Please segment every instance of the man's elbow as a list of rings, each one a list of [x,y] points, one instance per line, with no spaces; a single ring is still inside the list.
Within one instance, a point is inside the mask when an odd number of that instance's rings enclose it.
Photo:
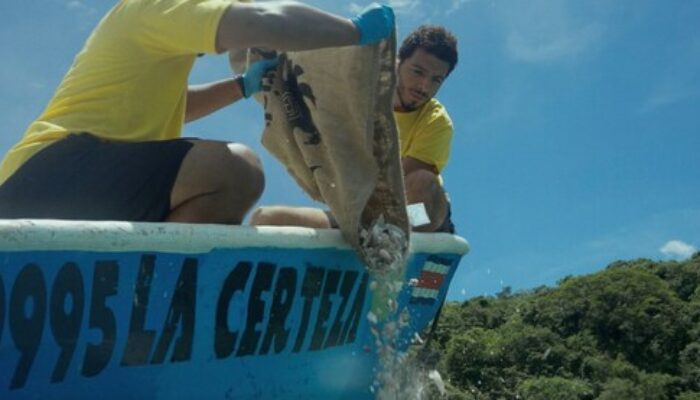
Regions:
[[[252,3],[235,3],[225,12],[220,21],[217,33],[217,48],[219,52],[259,47],[268,48],[275,48],[274,38],[283,36],[285,13],[285,8],[294,6],[296,2],[286,2]]]

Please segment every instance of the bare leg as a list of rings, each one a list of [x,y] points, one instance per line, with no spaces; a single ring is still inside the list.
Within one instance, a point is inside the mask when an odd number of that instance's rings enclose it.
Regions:
[[[317,208],[303,207],[273,206],[259,207],[251,213],[250,224],[254,225],[296,226],[312,227],[311,228],[327,229],[332,228],[334,224],[333,219],[329,212]]]
[[[170,222],[186,222],[240,224],[246,214],[259,198],[264,188],[264,177],[260,160],[253,151],[243,145],[216,141],[197,140],[192,142],[194,145],[182,162],[171,195],[171,211],[166,220]]]
[[[436,174],[423,170],[419,170],[405,176],[407,200],[409,204],[424,203],[431,222],[423,226],[415,227],[414,231],[427,232],[433,232],[441,226],[447,214],[447,198]],[[329,212],[317,208],[280,206],[260,207],[253,211],[250,221],[250,225],[301,226],[315,228],[331,228],[336,223]]]
[[[447,200],[445,192],[440,183],[437,175],[427,170],[418,170],[408,174],[405,178],[406,194],[408,204],[420,203],[424,203],[426,210],[431,222],[428,224],[414,228],[413,231],[424,232],[434,232],[441,226],[447,214]]]

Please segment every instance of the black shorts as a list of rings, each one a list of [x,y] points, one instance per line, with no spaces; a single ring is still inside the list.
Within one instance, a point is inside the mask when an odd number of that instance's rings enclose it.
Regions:
[[[194,144],[185,139],[142,142],[121,142],[104,140],[87,133],[69,135],[40,151],[24,163],[0,188],[0,218],[76,219],[83,220],[163,221],[170,212],[170,195],[182,161]]]
[[[445,219],[444,219],[442,224],[437,228],[435,232],[443,232],[453,234],[457,233],[456,232],[455,227],[451,218],[451,204],[448,200],[447,205],[447,213]]]

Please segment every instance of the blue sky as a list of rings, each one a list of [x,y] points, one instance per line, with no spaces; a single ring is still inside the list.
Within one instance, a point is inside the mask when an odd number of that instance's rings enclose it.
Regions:
[[[453,301],[497,292],[507,285],[516,290],[554,284],[564,276],[591,273],[620,258],[685,259],[700,246],[700,23],[700,2],[649,0],[393,0],[400,38],[420,23],[443,24],[459,37],[460,62],[437,96],[450,112],[455,128],[451,158],[444,173],[459,233],[469,241],[472,249],[462,262],[448,294]],[[0,45],[5,55],[0,63],[0,120],[4,128],[0,140],[0,152],[5,153],[44,107],[92,28],[115,1],[97,0],[65,0],[11,1],[0,1]],[[261,204],[313,205],[279,165],[259,144],[263,115],[257,103],[240,102],[210,117],[186,126],[185,135],[242,142],[254,148],[263,157],[268,180]],[[229,76],[226,57],[207,56],[197,62],[190,83],[201,83]],[[318,0],[309,3],[349,17],[369,2]]]

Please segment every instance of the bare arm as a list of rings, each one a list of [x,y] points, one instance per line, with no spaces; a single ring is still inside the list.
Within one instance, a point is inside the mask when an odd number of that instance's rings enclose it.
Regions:
[[[231,6],[225,13],[220,22],[217,34],[217,49],[221,52],[228,50],[258,47],[283,51],[296,51],[327,47],[335,47],[359,44],[360,34],[352,21],[297,2],[289,1],[270,1],[272,2],[248,3],[233,2]]]
[[[409,156],[401,158],[402,167],[404,175],[405,176],[415,171],[420,170],[426,170],[433,173],[437,175],[439,173],[437,169],[434,165],[426,163],[416,159]]]
[[[188,88],[185,118],[185,122],[190,122],[210,114],[242,98],[241,88],[234,78],[228,79],[207,84],[192,86]]]

